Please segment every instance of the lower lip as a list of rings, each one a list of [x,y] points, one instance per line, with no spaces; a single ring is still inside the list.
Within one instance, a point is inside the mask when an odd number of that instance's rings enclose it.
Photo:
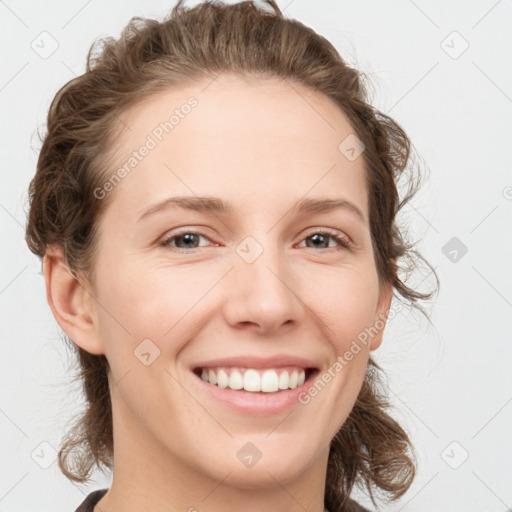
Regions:
[[[264,392],[250,392],[243,390],[233,390],[229,388],[221,388],[205,381],[199,376],[192,372],[193,377],[198,383],[202,390],[214,399],[233,409],[246,414],[261,415],[277,414],[300,404],[298,396],[307,390],[319,372],[315,370],[302,385],[297,388],[268,393]]]

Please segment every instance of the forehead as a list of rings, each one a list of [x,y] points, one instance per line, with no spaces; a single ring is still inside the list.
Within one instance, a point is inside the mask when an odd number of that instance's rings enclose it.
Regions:
[[[171,127],[161,135],[171,135],[177,140],[184,131],[189,138],[194,134],[206,144],[215,138],[215,143],[224,134],[229,135],[228,144],[233,138],[246,139],[245,150],[250,148],[250,135],[257,135],[259,143],[265,138],[270,145],[274,141],[280,144],[292,139],[302,139],[317,147],[331,152],[338,151],[339,138],[354,132],[341,108],[325,95],[302,84],[275,77],[250,79],[231,74],[222,74],[216,77],[203,78],[199,80],[178,85],[151,95],[127,109],[120,117],[117,132],[125,142],[138,142],[141,132],[150,134],[170,120]],[[187,125],[193,125],[191,130],[187,130]],[[194,107],[188,106],[193,101]]]
[[[339,144],[355,133],[343,111],[328,97],[301,84],[277,78],[244,79],[238,76],[225,74],[178,86],[154,94],[128,109],[121,115],[107,176],[124,165],[129,174],[115,188],[114,195],[134,206],[175,193],[228,197],[233,204],[237,198],[249,196],[266,203],[278,197],[282,201],[286,194],[294,201],[304,196],[331,195],[355,196],[362,210],[366,210],[365,172],[363,158],[347,159]],[[142,158],[133,156],[144,147],[150,148]]]

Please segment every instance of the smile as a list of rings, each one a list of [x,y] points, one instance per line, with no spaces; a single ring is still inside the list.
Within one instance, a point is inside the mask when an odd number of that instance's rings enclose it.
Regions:
[[[228,388],[232,390],[243,390],[249,392],[278,393],[278,392],[296,388],[304,384],[314,370],[313,368],[306,368],[295,366],[289,366],[287,367],[260,369],[237,367],[195,368],[194,373],[201,377],[203,381],[223,389]]]
[[[195,362],[190,368],[193,377],[192,388],[207,399],[237,413],[253,417],[283,413],[294,407],[303,407],[298,398],[300,394],[305,392],[320,373],[320,359],[302,357],[297,354],[286,354],[282,353],[269,356],[243,354]]]

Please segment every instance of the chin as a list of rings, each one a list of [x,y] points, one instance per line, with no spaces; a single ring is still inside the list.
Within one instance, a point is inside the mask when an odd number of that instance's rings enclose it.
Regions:
[[[273,452],[273,455],[265,457],[264,452],[259,460],[247,466],[240,462],[236,456],[231,461],[224,456],[218,454],[223,463],[212,468],[207,472],[215,479],[223,478],[229,474],[224,483],[237,488],[244,489],[272,488],[278,485],[286,485],[295,480],[310,467],[314,460],[306,461],[301,448],[296,453],[279,453]],[[301,443],[290,443],[296,449],[301,446],[305,446]],[[215,474],[211,474],[212,470]]]

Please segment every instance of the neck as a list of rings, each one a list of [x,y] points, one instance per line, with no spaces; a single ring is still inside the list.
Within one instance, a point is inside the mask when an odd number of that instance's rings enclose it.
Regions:
[[[147,433],[144,428],[138,428],[132,417],[119,421],[114,411],[114,443],[115,465],[112,484],[109,490],[96,506],[95,511],[110,512],[122,510],[126,512],[139,512],[144,509],[159,512],[179,510],[193,512],[204,510],[211,512],[226,512],[243,510],[247,512],[281,512],[285,510],[292,512],[323,512],[325,483],[328,454],[328,447],[296,478],[290,479],[282,476],[275,470],[256,465],[249,470],[234,469],[221,474],[211,476],[181,459]],[[254,479],[249,485],[241,476],[246,477],[248,470]],[[128,429],[122,426],[130,425]]]

